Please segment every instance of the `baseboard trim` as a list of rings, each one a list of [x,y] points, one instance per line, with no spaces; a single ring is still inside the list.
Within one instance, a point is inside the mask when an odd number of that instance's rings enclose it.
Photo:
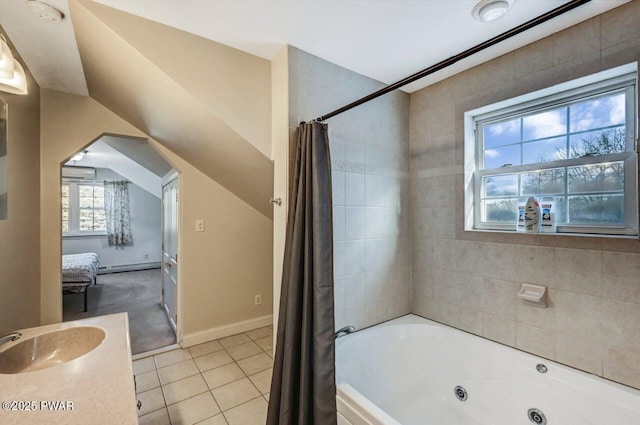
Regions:
[[[272,325],[273,319],[273,315],[269,315],[238,322],[213,328],[184,335],[183,337],[181,346],[185,348],[211,341],[221,338],[241,333],[267,326]]]
[[[161,268],[162,262],[147,262],[149,263],[144,263],[121,265],[105,266],[99,268],[98,274],[108,274],[121,272],[134,271],[146,270],[151,269]]]

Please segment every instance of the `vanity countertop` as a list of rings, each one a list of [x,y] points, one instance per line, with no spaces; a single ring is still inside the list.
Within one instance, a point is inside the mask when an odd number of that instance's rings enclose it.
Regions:
[[[83,326],[91,326],[102,328],[107,335],[98,347],[76,359],[45,369],[30,372],[14,374],[0,374],[0,400],[3,404],[0,410],[0,424],[95,425],[138,425],[129,333],[128,318],[126,312],[75,321],[55,324],[21,330],[22,336],[19,340],[5,344],[0,351],[8,349],[11,345],[48,332]],[[36,407],[32,410],[6,410],[8,402],[29,402],[24,404],[14,403],[10,408],[26,409]]]

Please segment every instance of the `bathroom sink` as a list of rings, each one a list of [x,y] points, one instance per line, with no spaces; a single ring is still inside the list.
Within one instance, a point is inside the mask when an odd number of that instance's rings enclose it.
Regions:
[[[0,352],[0,374],[14,374],[37,371],[65,363],[78,358],[90,352],[99,346],[106,337],[105,331],[101,328],[90,326],[80,326],[46,333],[18,342]]]

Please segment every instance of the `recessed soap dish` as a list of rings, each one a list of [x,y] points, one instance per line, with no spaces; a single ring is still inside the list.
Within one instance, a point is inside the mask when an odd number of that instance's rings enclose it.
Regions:
[[[521,288],[517,296],[525,302],[523,303],[535,306],[545,308],[547,307],[547,288],[543,286],[523,283]]]

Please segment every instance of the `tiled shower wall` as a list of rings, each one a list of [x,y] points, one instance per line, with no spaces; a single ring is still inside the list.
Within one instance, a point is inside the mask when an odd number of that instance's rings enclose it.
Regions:
[[[409,179],[409,97],[406,93],[396,92],[328,120],[332,164],[334,240],[335,308],[336,329],[350,323],[360,329],[410,312],[410,288]],[[290,119],[291,135],[300,121],[309,121],[381,88],[381,83],[340,67],[293,47],[289,47]]]
[[[411,196],[413,247],[413,309],[415,313],[488,338],[640,389],[640,241],[624,239],[465,232],[463,228],[464,197],[463,166],[463,115],[465,111],[640,59],[640,1],[632,1],[607,13],[433,85],[411,95]],[[524,305],[515,297],[523,281],[549,286],[550,307],[546,309]]]

